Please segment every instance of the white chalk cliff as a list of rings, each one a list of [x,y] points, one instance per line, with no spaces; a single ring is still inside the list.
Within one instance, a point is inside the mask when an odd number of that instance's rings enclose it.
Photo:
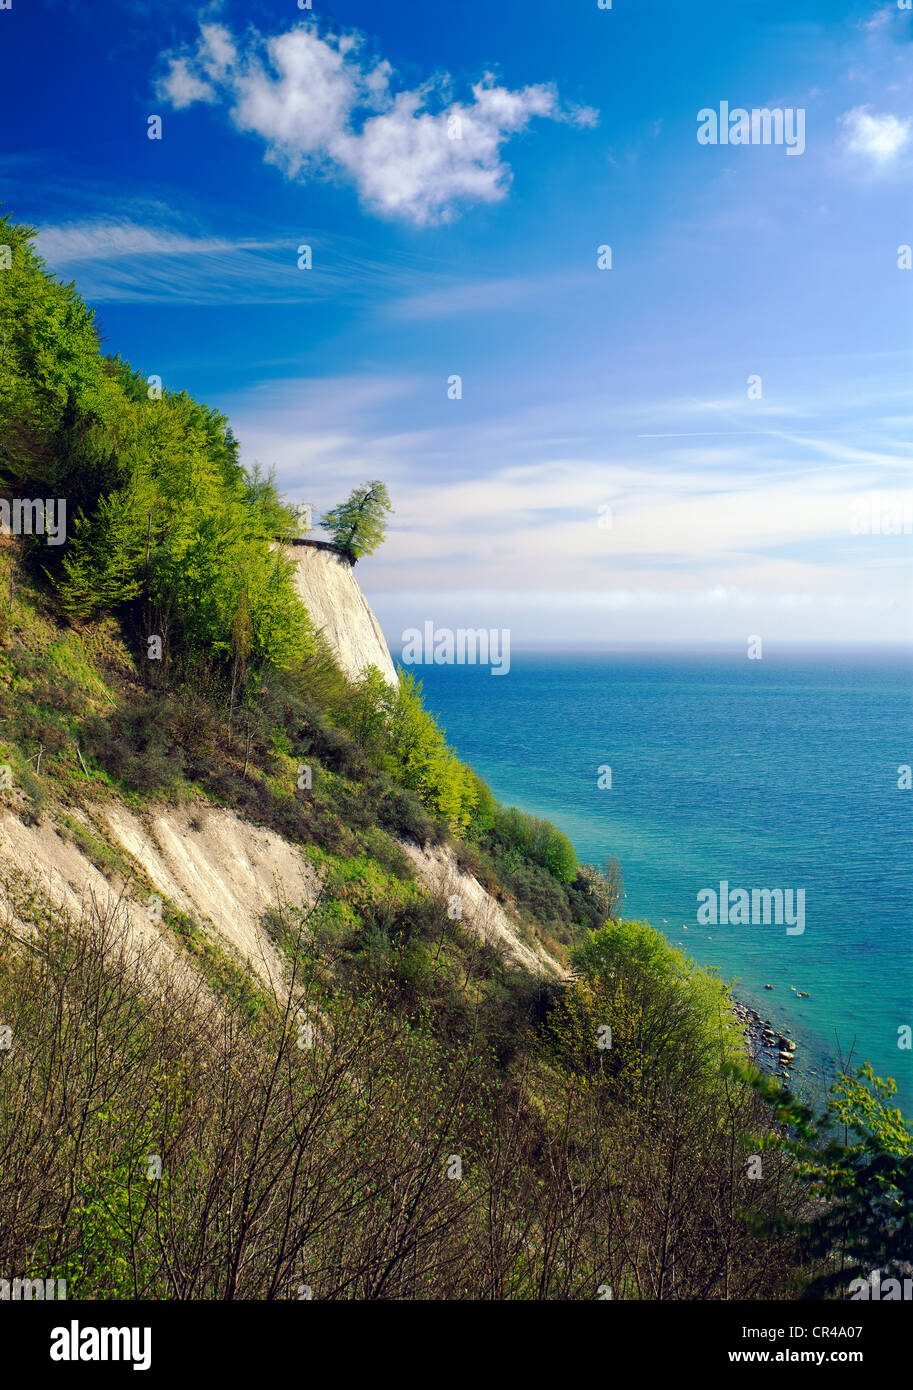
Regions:
[[[351,565],[339,552],[324,543],[297,541],[285,545],[285,551],[296,564],[295,587],[316,628],[322,629],[344,671],[351,677],[356,676],[371,663],[378,668],[391,685],[397,685],[396,671],[382,630],[360,588]]]

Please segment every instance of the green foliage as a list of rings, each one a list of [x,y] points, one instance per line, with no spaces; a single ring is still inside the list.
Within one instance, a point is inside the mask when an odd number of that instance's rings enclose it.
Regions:
[[[489,787],[474,771],[472,775],[475,800],[469,831],[471,838],[477,842],[485,839],[495,824],[497,809],[497,804]]]
[[[333,542],[354,564],[360,556],[372,554],[385,539],[387,515],[392,508],[385,483],[375,480],[355,488],[347,500],[323,515],[321,526],[330,533]]]
[[[584,899],[587,905],[598,914],[600,927],[608,919],[615,919],[620,916],[623,897],[623,875],[620,866],[614,856],[606,860],[605,868],[601,870],[587,863],[580,863],[574,885],[575,891]]]
[[[647,922],[611,921],[588,935],[572,952],[572,963],[586,975],[590,992],[602,1009],[602,1021],[612,1028],[612,1052],[623,1060],[628,1052],[638,1057],[639,1083],[645,1092],[656,1092],[670,1079],[705,1091],[714,1089],[721,1064],[744,1057],[744,1044],[733,1015],[727,989],[716,972],[699,967]],[[687,1079],[682,1074],[682,1059],[687,1057]]]
[[[144,502],[148,505],[151,499],[136,479],[125,487],[101,498],[90,520],[84,513],[77,514],[73,539],[63,560],[64,578],[61,593],[65,609],[76,617],[88,618],[103,610],[110,610],[135,598],[142,590],[142,561],[145,549],[143,532]]]
[[[224,417],[200,407],[183,394],[132,406],[133,471],[128,484],[101,500],[92,516],[79,515],[65,560],[61,596],[67,611],[84,618],[143,594],[171,643],[227,659],[241,610],[249,627],[253,660],[287,667],[303,657],[312,631],[292,586],[293,562],[271,544],[285,514],[271,479],[246,475],[233,459],[234,450]]]
[[[344,713],[344,722],[356,739],[378,762],[381,758],[386,741],[387,730],[396,702],[396,695],[384,676],[377,667],[370,665],[360,673],[347,694]]]
[[[412,674],[401,674],[398,689],[392,689],[377,669],[370,666],[360,677],[338,716],[375,762],[407,790],[415,792],[434,817],[449,824],[458,833],[466,833],[471,826],[478,802],[480,781],[472,771],[457,758],[433,717],[423,706],[421,685]]]
[[[897,1107],[889,1105],[897,1090],[894,1080],[878,1078],[868,1062],[852,1074],[840,1073],[832,1086],[826,1111],[817,1118],[809,1107],[743,1062],[732,1061],[728,1072],[747,1078],[772,1108],[779,1129],[770,1142],[791,1155],[809,1197],[801,1212],[788,1221],[765,1225],[764,1231],[788,1229],[798,1236],[800,1258],[806,1270],[804,1296],[810,1298],[850,1296],[852,1281],[867,1277],[875,1268],[888,1278],[909,1277],[910,1254],[913,1249],[913,1136]]]
[[[0,272],[0,349],[4,363],[0,372],[0,480],[8,490],[26,485],[55,490],[69,469],[55,449],[61,435],[71,429],[77,416],[85,422],[86,431],[94,433],[97,454],[86,470],[90,473],[109,461],[105,435],[115,418],[121,393],[100,353],[93,312],[81,301],[73,285],[63,285],[48,273],[33,247],[36,229],[14,222],[7,216],[0,219],[0,243],[11,248],[11,267]]]
[[[611,1086],[613,1093],[623,1097],[633,1097],[640,1088],[644,1069],[649,1061],[637,1044],[641,1020],[630,992],[608,980],[578,981],[561,991],[555,999],[542,1028],[542,1044],[546,1054],[564,1068],[605,1086]]]
[[[502,808],[495,815],[491,835],[494,843],[531,859],[545,868],[561,883],[570,884],[578,873],[577,859],[570,841],[566,835],[548,821],[525,815],[515,808]]]
[[[234,650],[240,611],[249,627],[252,661],[286,668],[302,660],[313,643],[311,628],[292,584],[293,563],[274,547],[274,538],[292,530],[291,512],[280,501],[273,478],[256,469],[248,476],[238,463],[238,445],[223,415],[182,393],[151,400],[144,379],[119,359],[102,356],[92,315],[73,289],[50,276],[32,246],[34,230],[0,218],[0,242],[11,246],[12,268],[0,274],[0,315],[5,341],[0,387],[0,481],[8,488],[67,498],[70,539],[62,550],[31,546],[56,576],[65,610],[81,620],[142,601],[149,631],[158,632],[175,651],[198,652],[225,661]]]

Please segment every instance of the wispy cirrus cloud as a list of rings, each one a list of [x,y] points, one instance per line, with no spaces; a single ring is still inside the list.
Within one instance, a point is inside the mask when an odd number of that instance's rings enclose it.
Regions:
[[[362,243],[317,229],[308,234],[312,255],[310,269],[304,275],[298,263],[301,234],[292,231],[269,237],[215,235],[190,216],[179,220],[162,205],[141,200],[130,216],[116,216],[107,201],[95,211],[73,220],[42,224],[35,246],[54,272],[77,278],[82,293],[93,302],[158,302],[176,300],[186,304],[245,303],[283,303],[331,296],[341,304],[370,299],[397,319],[433,319],[467,315],[522,302],[540,294],[589,287],[590,277],[583,273],[495,277],[466,283],[441,270],[435,258],[389,252],[382,261],[364,254]],[[218,220],[218,214],[210,209],[210,220]]]
[[[463,282],[439,277],[435,282],[428,276],[429,285],[419,289],[417,293],[404,295],[392,305],[393,317],[403,319],[447,319],[479,313],[489,313],[493,310],[519,304],[534,298],[573,288],[580,290],[591,286],[591,277],[584,272],[567,272],[544,275],[520,275]]]
[[[337,177],[353,183],[363,203],[374,212],[422,226],[449,221],[468,205],[497,202],[505,197],[513,174],[503,158],[503,145],[537,118],[591,127],[598,117],[592,107],[563,108],[553,84],[534,84],[515,91],[498,84],[489,72],[471,87],[471,100],[452,100],[450,78],[432,78],[416,89],[397,88],[391,63],[368,56],[363,36],[354,33],[321,35],[316,23],[305,23],[267,39],[251,28],[241,43],[221,24],[203,24],[194,49],[164,53],[157,94],[178,111],[197,103],[225,105],[237,130],[258,136],[266,146],[265,158],[292,179]]]
[[[76,278],[82,295],[92,302],[156,303],[174,301],[191,304],[284,302],[321,291],[316,278],[306,280],[297,271],[293,239],[236,238],[189,233],[171,226],[101,216],[43,226],[35,246],[55,273]]]
[[[181,257],[204,256],[243,250],[260,250],[276,244],[261,240],[243,241],[190,235],[165,228],[138,224],[129,220],[111,221],[87,219],[43,228],[39,232],[38,245],[39,253],[48,260],[61,265],[83,264],[97,260],[109,261],[140,256],[176,256]]]
[[[692,563],[699,578],[711,564],[752,562],[792,544],[833,541],[850,544],[852,506],[872,489],[908,490],[909,450],[887,441],[862,447],[827,436],[792,435],[786,428],[750,440],[673,446],[644,453],[636,441],[633,416],[618,411],[628,427],[613,445],[580,439],[576,453],[563,453],[542,438],[531,459],[526,455],[531,417],[483,420],[457,431],[442,423],[404,433],[394,423],[428,388],[421,375],[388,375],[276,381],[243,392],[231,402],[231,412],[246,456],[278,467],[281,485],[297,496],[303,486],[318,509],[337,500],[337,492],[375,470],[396,485],[396,517],[389,544],[377,562],[404,584],[420,584],[420,571],[406,568],[418,561],[454,582],[468,555],[473,556],[473,573],[489,582],[523,579],[534,584],[543,563],[543,537],[548,536],[548,564],[569,588],[596,562],[660,568],[671,559]],[[687,403],[669,399],[648,406],[655,420],[678,420]],[[802,563],[812,571],[826,557],[811,547]],[[599,526],[601,505],[613,509],[612,527]],[[472,468],[472,459],[486,460],[484,467]],[[440,465],[428,474],[429,456]],[[601,434],[604,415],[593,430]]]
[[[77,279],[80,291],[91,302],[159,303],[176,301],[187,305],[288,303],[327,298],[343,302],[378,293],[383,297],[413,284],[412,272],[398,261],[372,262],[343,238],[319,233],[311,234],[312,265],[306,272],[299,267],[300,232],[270,237],[218,236],[199,230],[188,231],[178,223],[113,217],[104,211],[77,220],[43,225],[35,245],[53,272]]]
[[[255,444],[255,456],[279,464],[281,479],[297,495],[325,509],[365,476],[388,476],[396,507],[387,542],[364,576],[372,603],[390,637],[428,616],[453,625],[508,625],[521,643],[548,634],[587,641],[601,634],[599,614],[611,621],[605,635],[641,640],[647,615],[653,637],[743,640],[747,632],[762,630],[781,638],[900,640],[910,629],[905,602],[908,537],[872,537],[854,532],[855,518],[884,499],[910,494],[903,459],[885,456],[880,471],[814,461],[781,474],[768,467],[764,451],[742,445],[713,457],[704,449],[680,453],[674,472],[662,461],[641,462],[633,452],[599,460],[546,454],[538,463],[491,466],[483,476],[458,478],[448,466],[430,476],[417,460],[448,446],[425,431],[414,438],[360,432],[354,382],[341,385],[348,423],[309,440],[306,454],[289,420],[271,417],[259,427],[243,408],[233,413],[245,445]]]

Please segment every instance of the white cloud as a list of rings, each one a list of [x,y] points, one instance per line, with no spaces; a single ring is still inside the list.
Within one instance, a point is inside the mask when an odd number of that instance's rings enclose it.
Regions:
[[[212,79],[221,78],[237,61],[236,49],[230,32],[221,25],[201,25],[201,37],[198,54],[199,59],[208,76]]]
[[[266,40],[253,31],[243,54],[222,25],[203,26],[195,51],[164,54],[165,70],[157,86],[158,95],[180,110],[197,101],[224,102],[237,129],[260,136],[266,146],[266,158],[292,178],[335,176],[352,180],[366,206],[383,215],[402,218],[421,226],[451,220],[463,206],[503,199],[513,176],[501,153],[507,139],[525,130],[534,117],[563,121],[582,127],[594,125],[598,115],[590,106],[564,110],[552,84],[537,84],[514,91],[499,85],[489,73],[472,87],[472,101],[446,100],[450,79],[439,79],[414,90],[394,91],[394,73],[388,61],[368,59],[360,35],[320,35],[315,25],[302,25]]]
[[[845,147],[849,152],[869,159],[879,166],[886,166],[909,145],[913,123],[910,118],[900,118],[891,114],[873,114],[870,106],[858,106],[845,113],[840,119],[844,132]]]
[[[133,216],[101,211],[98,215],[41,227],[36,247],[53,272],[78,279],[81,294],[91,302],[178,302],[188,304],[290,303],[311,302],[331,297],[337,303],[414,293],[423,282],[423,274],[403,258],[393,265],[363,256],[357,243],[313,229],[314,263],[306,275],[298,269],[299,228],[269,237],[212,235],[187,215],[187,231],[170,210],[147,200],[137,202]]]
[[[81,294],[91,302],[167,302],[202,303],[290,301],[306,292],[314,296],[326,291],[326,285],[310,278],[305,285],[295,269],[293,238],[268,240],[189,234],[174,226],[142,223],[130,219],[103,216],[42,227],[37,239],[37,249],[53,272],[78,278]]]
[[[896,6],[877,10],[873,15],[866,20],[861,22],[861,28],[871,31],[878,30],[884,28],[892,22],[894,15],[897,13]]]
[[[40,254],[53,264],[66,265],[101,259],[107,261],[117,257],[206,255],[225,250],[262,245],[256,242],[234,243],[223,238],[192,237],[179,232],[137,224],[128,220],[106,221],[88,219],[44,228],[38,233],[37,246]]]
[[[516,304],[543,294],[543,281],[541,277],[529,275],[496,279],[447,282],[402,298],[392,304],[391,313],[397,319],[431,319],[490,312],[495,308]],[[585,282],[583,276],[566,275],[550,277],[550,284],[571,285],[577,286]],[[591,277],[587,276],[585,283],[591,283]]]
[[[900,640],[908,634],[908,535],[865,535],[856,522],[902,495],[909,506],[908,457],[868,445],[863,451],[834,439],[793,436],[733,440],[726,446],[658,447],[647,452],[632,436],[642,411],[618,419],[595,457],[561,452],[548,436],[547,418],[466,422],[455,440],[451,425],[403,427],[427,388],[421,376],[353,376],[273,382],[225,401],[246,460],[277,466],[280,484],[292,499],[310,501],[319,514],[367,476],[386,478],[395,508],[386,544],[365,570],[369,599],[391,637],[428,617],[453,626],[511,626],[517,642],[548,639],[739,639],[756,630],[780,640]],[[650,402],[650,418],[675,423],[680,399]],[[597,435],[606,438],[606,417],[599,416]],[[872,439],[870,419],[860,433]],[[533,436],[532,457],[522,458]]]
[[[211,103],[217,100],[216,92],[211,85],[193,73],[186,59],[177,58],[172,63],[167,74],[159,84],[158,91],[176,110],[184,109],[197,101]]]

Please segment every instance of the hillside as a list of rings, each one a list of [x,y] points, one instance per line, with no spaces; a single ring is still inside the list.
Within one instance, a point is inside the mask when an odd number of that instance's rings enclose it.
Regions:
[[[589,996],[578,983],[566,1025],[555,1011],[568,948],[583,925],[538,924],[497,879],[492,855],[435,827],[381,826],[366,798],[364,750],[340,732],[310,728],[314,799],[301,808],[282,786],[298,767],[297,756],[216,732],[214,709],[174,707],[138,729],[145,693],[122,638],[109,620],[76,633],[60,622],[22,571],[13,569],[14,602],[0,663],[4,756],[13,772],[0,827],[4,866],[0,996],[15,1046],[1,1075],[0,1244],[29,1265],[67,1279],[72,1295],[224,1296],[231,1276],[224,1216],[202,1211],[179,1175],[200,1168],[207,1187],[249,1152],[256,1113],[285,1150],[257,1176],[265,1209],[283,1192],[295,1205],[294,1255],[280,1256],[266,1211],[248,1216],[255,1254],[230,1296],[261,1297],[274,1276],[286,1297],[303,1281],[319,1296],[441,1296],[530,1296],[538,1280],[549,1297],[579,1296],[597,1276],[597,1249],[619,1196],[603,1189],[604,1174],[621,1162],[631,1173],[629,1220],[643,1220],[652,1178],[632,1171],[632,1135],[619,1125],[613,1147],[595,1158],[578,1147],[584,1130],[617,1092],[632,1055],[622,1044],[605,1093],[555,1059],[579,1046],[577,1009]],[[549,1257],[530,1232],[505,1259],[496,1294],[478,1204],[493,1180],[505,1223],[566,1220],[575,1250]],[[346,1235],[324,1213],[314,1229],[306,1223],[314,1177],[290,1171],[307,1108],[327,1104],[347,1139],[323,1136],[309,1160],[337,1190]],[[180,1203],[181,1227],[169,1241],[202,1240],[208,1255],[188,1284],[177,1288],[152,1235],[160,1202]],[[66,1211],[57,1190],[30,1178],[75,1164],[79,1199]],[[160,1154],[170,1185],[152,1190],[139,1154]],[[141,1202],[151,1224],[145,1237],[132,1236],[123,1202]],[[372,1128],[364,1131],[357,1097],[370,1076]],[[272,1053],[284,1059],[281,1094],[266,1084]],[[209,1082],[215,1075],[232,1095],[210,1114]],[[313,1031],[304,1074],[297,1044],[303,1019]],[[361,1222],[367,1180],[378,1193],[368,1228]],[[568,1164],[578,1172],[569,1188],[546,1175]],[[456,1154],[464,1177],[452,1184],[444,1174]],[[556,912],[565,888],[554,878],[549,910]],[[87,1124],[90,1142],[59,1142]],[[130,1028],[130,1066],[116,1066]],[[417,1239],[425,1252],[418,1270],[408,1253]],[[125,1256],[140,1240],[140,1275]],[[452,1227],[451,1244],[440,1250],[440,1222]],[[388,1242],[399,1255],[383,1278]],[[52,1211],[55,1240],[39,1235]],[[4,593],[15,551],[6,546]],[[688,1125],[707,1162],[706,1139]],[[477,1240],[480,1266],[466,1263]],[[160,1056],[162,1029],[173,1039]]]
[[[235,950],[244,965],[272,984],[279,980],[275,949],[262,921],[279,904],[300,910],[313,908],[321,893],[323,861],[308,855],[306,846],[241,817],[188,782],[177,799],[126,805],[103,779],[95,779],[82,767],[90,746],[82,739],[80,772],[58,801],[50,746],[43,758],[43,780],[34,780],[42,814],[34,814],[35,800],[15,795],[0,813],[0,848],[6,873],[41,885],[51,904],[78,914],[86,900],[119,911],[132,936],[157,933],[146,907],[150,894],[157,894],[208,932],[214,944]],[[420,844],[404,835],[390,837],[403,853],[402,872],[423,884],[438,901],[459,897],[462,924],[509,959],[542,976],[559,977],[565,970],[539,939],[534,927],[497,901],[471,874],[462,869],[451,845]],[[354,611],[351,652],[360,646],[367,658],[381,655],[382,633],[369,650],[365,636],[380,631],[351,571],[344,588]],[[27,614],[31,641],[48,653],[65,637],[32,607],[20,588],[20,613]],[[309,589],[321,618],[330,611],[336,587],[320,592],[320,571],[309,576]],[[328,630],[334,648],[345,628],[343,609]],[[97,690],[119,691],[109,672],[107,681],[99,675]],[[11,654],[21,628],[15,626]]]
[[[10,329],[0,387],[0,454],[5,498],[66,499],[67,544],[51,547],[42,533],[6,536],[0,549],[0,888],[0,1252],[4,1268],[67,1281],[71,1296],[88,1298],[713,1299],[790,1297],[802,1286],[831,1290],[873,1258],[887,1265],[905,1239],[851,1194],[827,1189],[842,1234],[839,1261],[818,1200],[832,1169],[814,1175],[807,1152],[783,1143],[785,1130],[814,1139],[806,1116],[749,1070],[728,990],[646,924],[622,921],[619,867],[582,865],[558,828],[504,805],[450,746],[410,675],[397,676],[352,567],[320,548],[293,546],[293,518],[270,477],[244,471],[228,420],[182,393],[152,392],[141,374],[101,350],[90,310],[34,256],[29,229],[4,221],[0,238],[13,247],[11,269],[0,274],[0,309]],[[846,1078],[841,1116],[868,1136],[861,1151],[837,1149],[835,1163],[877,1164],[889,1194],[910,1141],[880,1090]]]

